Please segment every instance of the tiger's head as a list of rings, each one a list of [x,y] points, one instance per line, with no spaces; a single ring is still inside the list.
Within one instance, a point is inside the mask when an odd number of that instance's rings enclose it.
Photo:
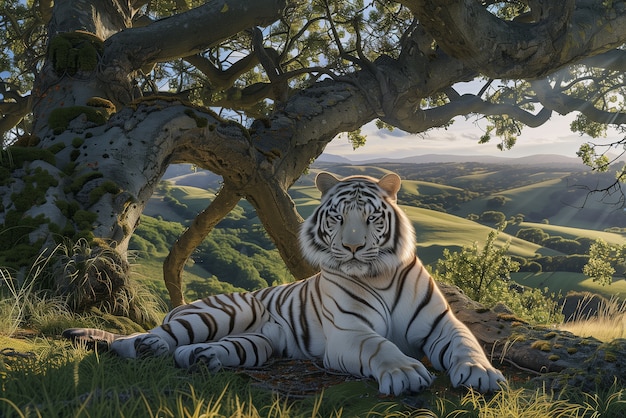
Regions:
[[[304,223],[300,231],[300,241],[304,256],[314,266],[324,270],[337,271],[355,277],[374,277],[385,273],[412,259],[415,253],[415,234],[412,225],[396,203],[398,191],[401,185],[401,178],[395,174],[388,174],[379,180],[368,176],[353,176],[340,179],[329,173],[320,172],[315,181],[317,187],[322,193],[321,204]]]

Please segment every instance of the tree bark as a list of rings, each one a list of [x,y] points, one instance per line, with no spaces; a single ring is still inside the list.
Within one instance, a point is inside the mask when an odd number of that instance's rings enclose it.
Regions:
[[[597,7],[596,3],[585,0],[570,0],[553,4],[549,2],[532,2],[529,22],[507,21],[496,17],[482,3],[459,0],[447,0],[443,1],[401,0],[415,15],[441,48],[470,67],[489,77],[507,79],[544,77],[561,67],[574,63],[584,58],[618,48],[624,43],[623,36],[617,28],[626,24],[626,3],[622,1],[613,1],[605,7]]]

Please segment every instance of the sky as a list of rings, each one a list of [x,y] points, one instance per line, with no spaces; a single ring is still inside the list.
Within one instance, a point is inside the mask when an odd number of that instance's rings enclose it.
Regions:
[[[355,161],[359,161],[382,157],[399,158],[419,155],[436,154],[459,155],[484,155],[514,158],[540,154],[555,154],[578,158],[576,153],[581,145],[586,142],[604,143],[623,138],[618,132],[610,131],[606,138],[593,139],[588,136],[571,132],[569,125],[575,116],[571,114],[566,116],[554,114],[548,122],[537,128],[525,127],[513,149],[501,152],[496,146],[499,142],[498,138],[492,135],[491,143],[477,144],[487,124],[484,120],[477,124],[474,119],[467,120],[463,117],[457,118],[451,127],[431,130],[426,133],[418,135],[409,134],[397,129],[393,131],[380,130],[372,123],[366,125],[360,130],[367,138],[366,145],[354,151],[346,136],[334,139],[325,149],[325,154],[339,155]]]

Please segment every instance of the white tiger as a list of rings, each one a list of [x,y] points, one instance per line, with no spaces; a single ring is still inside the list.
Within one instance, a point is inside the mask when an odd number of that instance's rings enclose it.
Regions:
[[[173,309],[159,326],[146,333],[123,336],[98,330],[81,328],[66,330],[64,336],[74,340],[99,341],[121,356],[132,358],[150,355],[173,354],[177,366],[188,367],[202,361],[213,371],[225,366],[260,366],[271,356],[321,360],[326,368],[377,379],[381,394],[397,394],[407,391],[419,391],[432,384],[433,376],[419,360],[425,354],[435,369],[446,370],[454,387],[467,386],[484,392],[497,390],[505,378],[490,362],[474,336],[454,315],[436,284],[415,254],[415,237],[412,225],[396,203],[396,196],[401,184],[399,176],[390,173],[379,180],[364,176],[352,176],[341,180],[328,173],[319,173],[315,183],[322,194],[321,204],[303,224],[300,234],[303,255],[322,272],[304,280],[251,292],[211,296]]]

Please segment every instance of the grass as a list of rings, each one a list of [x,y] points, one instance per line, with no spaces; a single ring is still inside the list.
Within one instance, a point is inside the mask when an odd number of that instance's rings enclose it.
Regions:
[[[594,337],[601,341],[606,342],[621,338],[626,338],[626,302],[614,296],[609,299],[602,299],[599,303],[596,315],[581,315],[566,323],[559,325],[558,328],[582,337]],[[583,307],[587,304],[591,302],[591,298],[583,298],[579,303],[579,307]]]
[[[447,193],[451,194],[455,194],[463,192],[465,190],[460,188],[452,186],[443,185],[425,181],[409,180],[402,180],[402,191],[411,194],[418,196],[421,195],[435,195]]]
[[[212,375],[200,368],[192,372],[175,368],[170,357],[127,360],[104,353],[89,352],[79,347],[72,347],[67,342],[53,339],[38,339],[29,343],[0,336],[0,345],[17,347],[13,352],[0,356],[0,373],[3,390],[0,400],[0,417],[42,417],[51,416],[86,417],[279,417],[486,417],[584,417],[617,416],[626,410],[626,396],[623,389],[615,388],[606,393],[566,395],[553,393],[547,388],[507,387],[494,395],[482,395],[472,391],[444,389],[448,378],[439,377],[433,388],[421,394],[401,397],[379,397],[373,385],[356,382],[340,384],[312,396],[299,399],[286,397],[252,385],[245,374],[227,371]]]
[[[426,209],[407,206],[401,206],[415,227],[417,239],[418,253],[425,263],[430,263],[439,259],[444,248],[455,249],[467,245],[471,245],[477,240],[480,246],[487,238],[492,228],[472,221],[449,214]],[[509,240],[511,241],[509,252],[514,255],[526,257],[531,257],[539,253],[546,255],[558,254],[554,251],[547,249],[535,244],[517,238],[501,232],[498,237],[497,245],[503,245]],[[431,247],[429,253],[421,249]],[[440,251],[434,251],[435,246]]]
[[[466,216],[470,213],[479,214],[488,209],[487,202],[494,196],[504,196],[508,202],[502,208],[496,209],[504,212],[510,216],[519,213],[528,214],[537,211],[539,203],[548,204],[553,203],[548,197],[550,193],[558,189],[561,182],[560,178],[551,180],[541,181],[530,185],[504,191],[497,192],[492,195],[475,199],[460,205],[460,210],[456,213],[460,216]]]
[[[33,286],[34,280],[21,285],[16,282],[6,270],[0,269],[0,296],[0,335],[11,336],[21,331],[24,326],[36,329],[42,332],[53,333],[61,332],[63,329],[74,326],[81,326],[81,322],[76,320],[76,316],[70,313],[64,300],[59,297],[52,297],[36,291]]]

